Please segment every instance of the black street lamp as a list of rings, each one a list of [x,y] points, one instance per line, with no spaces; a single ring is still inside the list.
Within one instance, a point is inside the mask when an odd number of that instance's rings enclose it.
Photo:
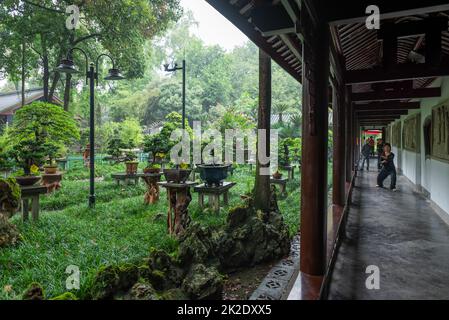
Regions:
[[[108,75],[103,79],[108,80],[121,80],[125,79],[115,67],[115,61],[109,54],[102,54],[97,57],[95,64],[88,62],[89,58],[85,51],[76,47],[69,50],[67,54],[67,58],[62,60],[59,66],[55,70],[56,72],[71,74],[79,73],[74,64],[73,60],[70,58],[73,51],[78,49],[84,55],[86,62],[86,81],[88,81],[90,85],[90,159],[90,186],[89,207],[93,208],[95,205],[95,107],[95,84],[98,84],[98,77],[99,61],[103,56],[107,57],[112,61],[113,67],[109,71]]]
[[[186,102],[186,63],[185,58],[182,62],[182,67],[178,67],[178,63],[175,63],[173,67],[170,67],[170,65],[165,63],[164,68],[166,72],[174,72],[178,70],[182,70],[183,72],[182,96],[182,128],[184,131],[185,127],[185,120],[186,116],[185,112]]]

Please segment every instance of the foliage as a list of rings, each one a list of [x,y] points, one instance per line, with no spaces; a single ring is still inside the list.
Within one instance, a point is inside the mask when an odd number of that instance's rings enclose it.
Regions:
[[[166,121],[163,126],[160,132],[155,134],[148,135],[145,137],[144,148],[145,152],[151,153],[152,157],[152,163],[156,162],[156,157],[159,156],[162,158],[165,158],[173,147],[179,141],[171,139],[171,134],[176,130],[182,128],[182,117],[179,113],[175,112],[171,112],[165,117]],[[193,132],[188,123],[187,118],[185,128],[191,136]]]
[[[278,146],[279,149],[278,154],[278,158],[279,164],[284,166],[290,164],[294,162],[300,161],[301,157],[301,138],[285,138],[280,140]]]
[[[3,211],[11,212],[16,210],[20,207],[21,194],[21,190],[19,186],[14,178],[5,178],[7,179],[0,178],[0,212]]]
[[[121,154],[120,149],[131,149],[142,146],[143,138],[142,128],[137,119],[132,118],[119,122],[107,122],[98,129],[97,137],[100,144],[106,146],[106,148],[100,148],[100,150],[104,150],[110,155],[118,158]]]
[[[51,104],[40,102],[35,102],[19,109],[16,113],[13,125],[9,135],[10,144],[10,148],[14,157],[23,169],[26,175],[30,174],[30,169],[32,165],[42,165],[46,157],[54,157],[56,150],[65,145],[69,145],[79,139],[79,130],[71,115],[64,111],[61,107]]]
[[[22,223],[20,217],[13,217],[12,222],[17,226],[23,237],[21,244],[14,248],[8,248],[0,250],[0,288],[11,286],[10,291],[0,290],[0,299],[20,299],[22,292],[34,281],[38,281],[44,288],[48,299],[65,293],[66,267],[72,264],[78,265],[83,272],[80,291],[73,292],[81,299],[93,280],[100,265],[118,264],[135,261],[148,256],[150,246],[174,253],[177,249],[177,242],[167,234],[165,214],[168,206],[161,193],[161,201],[151,206],[144,206],[143,195],[146,190],[144,185],[124,187],[118,189],[110,177],[110,173],[124,170],[124,164],[111,166],[97,165],[97,176],[104,176],[105,180],[97,183],[97,205],[94,211],[88,208],[89,185],[83,180],[72,180],[83,170],[81,162],[78,166],[71,166],[64,178],[61,189],[54,194],[42,198],[42,213],[39,221],[34,224]],[[297,232],[299,221],[299,183],[297,177],[289,186],[289,197],[285,200],[279,201],[279,206],[292,235]],[[254,184],[254,177],[249,172],[248,167],[237,168],[229,180],[238,183],[230,192],[230,208],[241,203],[240,195],[246,191],[247,185]],[[211,215],[200,209],[195,197],[189,207],[191,218],[203,225],[220,226],[225,224],[225,214]],[[78,179],[88,178],[88,170],[83,169],[87,176]]]
[[[108,155],[110,155],[115,159],[119,159],[123,152],[122,151],[126,146],[122,139],[121,138],[118,130],[115,130],[113,135],[109,140],[107,147],[107,151]]]
[[[14,164],[14,162],[12,158],[13,157],[9,144],[8,133],[7,129],[3,134],[0,134],[0,170],[8,170],[13,168]]]
[[[47,100],[49,88],[59,86],[60,74],[56,73],[50,78],[50,70],[58,65],[60,59],[64,57],[69,48],[76,46],[85,49],[92,58],[97,57],[100,52],[106,51],[116,58],[119,66],[129,78],[141,77],[144,73],[146,56],[145,47],[146,40],[161,34],[171,23],[179,18],[181,11],[178,0],[128,1],[114,0],[80,1],[69,3],[65,0],[40,0],[38,5],[31,1],[3,0],[0,9],[0,60],[1,72],[5,73],[10,80],[17,81],[21,76],[22,62],[22,45],[25,45],[25,70],[39,69],[38,62],[43,66],[42,75],[33,72],[43,85]],[[81,16],[79,28],[72,30],[66,29],[66,9],[69,4],[76,4],[79,8]],[[65,89],[65,106],[68,107],[71,81],[66,81],[64,87],[59,90]],[[83,63],[79,56],[75,55],[77,64]]]

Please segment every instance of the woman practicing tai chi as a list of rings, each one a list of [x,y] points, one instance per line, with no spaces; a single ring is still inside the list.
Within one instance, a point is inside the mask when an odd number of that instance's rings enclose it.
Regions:
[[[384,153],[381,157],[381,162],[383,167],[377,178],[377,187],[384,188],[383,183],[386,178],[391,175],[391,181],[390,188],[392,191],[396,191],[396,169],[394,163],[394,153],[391,152],[391,146],[389,143],[385,143],[384,148]]]

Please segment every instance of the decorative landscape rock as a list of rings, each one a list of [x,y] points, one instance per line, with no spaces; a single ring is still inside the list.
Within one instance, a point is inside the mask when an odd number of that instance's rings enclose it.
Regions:
[[[33,282],[35,283],[31,283],[31,284],[28,288],[23,294],[22,299],[25,300],[43,300],[45,299],[45,295],[44,290],[40,284]]]
[[[202,264],[197,264],[192,267],[190,271],[187,275],[182,284],[182,290],[188,294],[191,299],[196,300],[204,300],[221,299],[222,295],[223,287],[223,277],[218,271],[215,267],[207,267]]]
[[[20,239],[20,235],[16,227],[8,221],[8,219],[5,215],[1,214],[0,215],[0,248],[15,245]]]
[[[227,224],[225,231],[220,239],[218,251],[220,258],[221,266],[228,271],[232,271],[244,267],[250,267],[260,263],[274,260],[282,257],[288,255],[290,248],[290,240],[288,229],[277,207],[277,203],[274,198],[272,201],[271,211],[267,213],[255,210],[251,205],[246,207],[237,207],[229,212]]]
[[[7,179],[0,179],[0,248],[3,247],[14,245],[18,242],[20,235],[16,228],[13,224],[9,223],[8,219],[18,210],[20,206],[21,194],[21,190],[15,179],[9,178]]]
[[[172,300],[185,299],[199,300],[204,299],[221,299],[223,290],[224,276],[221,274],[283,257],[290,252],[290,240],[287,227],[277,207],[276,199],[272,198],[272,210],[267,213],[257,211],[250,205],[236,208],[230,211],[225,228],[217,229],[195,223],[191,223],[179,240],[180,242],[176,258],[171,256],[162,250],[151,249],[150,256],[138,264],[106,267],[100,269],[89,291],[89,298],[96,299]]]
[[[219,266],[219,259],[217,254],[219,233],[215,231],[209,226],[203,226],[197,223],[191,223],[184,234],[180,239],[179,251],[179,260],[186,264],[190,264],[201,263],[210,266]]]
[[[124,265],[101,267],[97,274],[94,282],[89,291],[89,298],[96,300],[112,299],[117,297],[118,295],[126,293],[137,281],[139,277],[139,270],[137,266],[130,264],[124,264]]]

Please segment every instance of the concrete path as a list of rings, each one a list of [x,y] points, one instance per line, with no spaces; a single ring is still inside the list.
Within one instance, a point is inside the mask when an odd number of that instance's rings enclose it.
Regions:
[[[440,218],[423,196],[413,191],[413,186],[403,176],[398,176],[398,192],[393,192],[388,189],[379,189],[375,187],[377,174],[377,172],[359,172],[353,195],[353,204],[350,209],[346,231],[346,237],[342,242],[330,284],[329,299],[449,299],[449,227]],[[366,274],[366,268],[371,265],[378,266],[380,274],[380,289],[368,290],[365,284],[370,274]],[[390,182],[388,177],[385,186]]]

